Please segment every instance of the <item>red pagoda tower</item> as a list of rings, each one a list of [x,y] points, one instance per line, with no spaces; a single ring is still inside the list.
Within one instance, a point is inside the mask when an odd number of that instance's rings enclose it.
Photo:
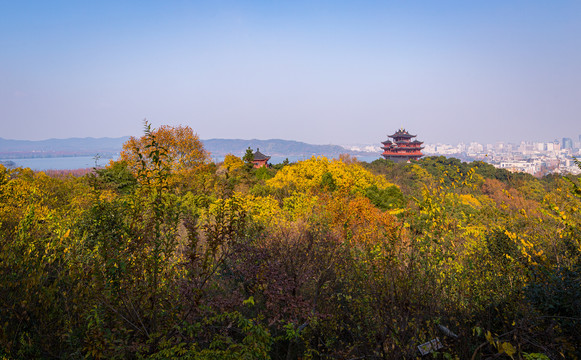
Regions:
[[[381,155],[386,159],[396,162],[406,162],[410,160],[417,160],[423,156],[421,150],[425,147],[421,146],[423,142],[411,139],[417,136],[409,134],[405,129],[402,128],[392,135],[387,135],[394,140],[387,140],[382,142],[383,146],[381,147],[384,151]]]

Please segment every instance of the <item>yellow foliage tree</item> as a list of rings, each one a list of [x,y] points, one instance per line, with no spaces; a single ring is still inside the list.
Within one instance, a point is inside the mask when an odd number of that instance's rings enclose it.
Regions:
[[[236,156],[231,154],[227,154],[225,157],[223,165],[227,170],[228,172],[232,172],[237,170],[243,167],[244,166],[244,162],[240,158]]]
[[[198,136],[189,126],[172,126],[164,125],[157,129],[152,131],[152,133],[161,147],[167,152],[170,169],[175,172],[193,170],[204,166],[210,161],[209,154],[204,148]],[[139,138],[131,137],[123,146],[121,154],[121,159],[127,162],[130,167],[134,172],[140,160],[139,153],[146,156],[142,159],[148,163],[149,161],[147,148],[148,144],[146,135]]]
[[[211,187],[208,175],[211,166],[209,153],[204,148],[198,136],[190,127],[181,125],[176,127],[164,125],[158,129],[151,131],[151,136],[144,135],[140,138],[131,137],[123,146],[120,159],[128,164],[129,169],[135,174],[142,168],[151,169],[155,157],[160,155],[159,150],[163,149],[162,163],[174,177],[168,182],[171,186],[183,188],[202,188]],[[151,153],[150,138],[154,138],[157,143],[155,147],[156,151]],[[147,122],[145,127],[149,129]]]
[[[400,226],[399,222],[391,215],[376,208],[368,199],[363,197],[349,198],[344,197],[342,198],[329,198],[327,208],[331,217],[331,224],[342,234],[342,238],[349,242],[353,246],[364,247],[375,246],[380,243],[386,238],[391,238],[397,231]]]
[[[331,184],[338,191],[349,193],[356,193],[363,194],[366,189],[374,185],[381,189],[384,189],[392,185],[382,177],[374,175],[357,163],[347,164],[339,160],[329,160],[324,157],[314,157],[307,160],[298,162],[292,166],[285,167],[277,173],[275,177],[267,181],[267,185],[276,188],[293,188],[299,191],[305,191],[317,189],[325,185],[325,179],[327,184]]]

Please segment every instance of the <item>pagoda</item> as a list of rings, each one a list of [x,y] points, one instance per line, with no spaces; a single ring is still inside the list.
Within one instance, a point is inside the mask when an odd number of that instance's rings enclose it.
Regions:
[[[406,162],[412,160],[417,160],[423,156],[421,150],[425,147],[421,146],[423,142],[411,139],[417,136],[409,134],[405,129],[402,128],[388,137],[393,139],[393,141],[387,140],[382,142],[383,146],[381,147],[384,151],[381,155],[386,159],[396,162]]]
[[[260,152],[258,148],[257,147],[257,151],[253,153],[253,160],[254,168],[268,167],[268,160],[272,157],[268,156],[267,156]]]

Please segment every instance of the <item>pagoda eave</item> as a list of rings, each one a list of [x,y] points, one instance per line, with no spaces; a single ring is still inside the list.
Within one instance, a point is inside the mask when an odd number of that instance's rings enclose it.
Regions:
[[[385,156],[402,157],[414,157],[423,156],[423,154],[421,153],[410,153],[406,154],[392,153],[382,153],[381,155]]]

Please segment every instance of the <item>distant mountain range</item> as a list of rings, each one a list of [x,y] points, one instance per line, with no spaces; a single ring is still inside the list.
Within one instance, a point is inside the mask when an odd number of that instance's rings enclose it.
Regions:
[[[255,152],[257,148],[263,153],[269,156],[278,157],[308,158],[315,156],[337,157],[341,154],[347,153],[351,155],[365,155],[369,157],[370,153],[364,152],[352,151],[341,146],[337,145],[315,145],[297,141],[276,139],[262,140],[253,139],[249,140],[237,139],[210,139],[208,140],[202,140],[204,144],[205,149],[211,153],[213,158],[216,157],[222,158],[227,154],[232,154],[238,156],[243,156],[247,148],[251,148]]]
[[[11,140],[0,138],[0,159],[34,158],[49,157],[84,156],[94,156],[98,154],[102,156],[114,156],[121,151],[123,143],[127,141],[130,137],[121,137],[119,138],[83,138],[51,139],[38,141],[20,140]],[[222,159],[227,153],[242,157],[249,146],[254,152],[258,147],[261,152],[269,156],[278,157],[307,158],[315,156],[337,157],[341,154],[345,153],[355,156],[368,156],[376,154],[374,153],[350,150],[338,145],[315,145],[297,141],[274,139],[267,140],[219,139],[202,140],[206,150],[210,152],[213,159]]]
[[[4,159],[19,158],[35,158],[54,157],[77,156],[94,156],[98,154],[104,156],[110,156],[119,153],[122,148],[123,143],[127,141],[130,137],[110,138],[89,138],[50,139],[38,141],[22,140],[12,140],[0,138],[0,158]]]

